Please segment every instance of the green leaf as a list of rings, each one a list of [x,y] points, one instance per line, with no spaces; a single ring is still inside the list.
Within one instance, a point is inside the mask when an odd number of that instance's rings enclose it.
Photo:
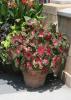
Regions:
[[[10,27],[12,28],[10,29],[15,30],[16,29],[16,25],[14,25]]]
[[[11,36],[9,34],[6,38],[6,40],[10,41],[11,40]]]
[[[26,22],[23,22],[21,25],[22,29],[26,24]]]
[[[0,25],[3,24],[2,20],[1,22],[0,20]]]
[[[29,12],[30,17],[32,17],[36,14],[36,10],[34,9],[30,9]]]
[[[1,43],[4,47],[5,48],[7,49],[10,45],[10,41],[6,40],[7,41],[2,41]]]
[[[31,18],[27,16],[24,16],[25,21],[29,21]]]
[[[5,4],[2,4],[0,8],[0,14],[4,15],[4,17],[7,13],[7,8]]]
[[[59,52],[57,48],[54,48],[53,51],[54,55],[59,55]]]
[[[7,61],[8,54],[7,54],[6,50],[2,49],[0,52],[0,58],[2,59],[3,63]]]
[[[38,3],[35,5],[35,9],[38,14],[41,14],[43,6],[44,5]]]
[[[13,11],[9,10],[8,9],[8,14],[9,12],[10,16],[14,17],[14,15]]]
[[[37,19],[43,19],[47,17],[40,16],[36,16]]]
[[[19,6],[20,2],[20,0],[15,0],[18,6]]]

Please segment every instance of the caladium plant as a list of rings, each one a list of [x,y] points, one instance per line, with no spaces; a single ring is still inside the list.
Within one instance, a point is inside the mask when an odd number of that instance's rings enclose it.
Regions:
[[[7,56],[7,60],[9,60],[9,62],[14,63],[17,68],[21,68],[21,70],[35,70],[35,71],[37,70],[43,72],[47,72],[48,70],[48,72],[52,69],[56,68],[58,64],[62,64],[63,63],[63,59],[65,58],[64,54],[67,53],[64,51],[68,50],[69,45],[67,39],[66,39],[64,34],[55,32],[52,33],[49,29],[49,32],[47,28],[47,30],[45,30],[43,25],[40,21],[34,20],[30,20],[25,24],[27,24],[29,29],[27,30],[26,28],[24,32],[20,32],[20,33],[15,35],[11,37],[10,41],[10,45],[5,50],[8,55]],[[2,44],[3,47],[6,47],[4,46],[6,45]]]
[[[42,20],[38,20],[42,18],[41,16],[42,6],[44,5],[37,3],[39,2],[35,3],[35,1],[29,0],[1,0],[0,3],[1,7],[0,5],[0,32],[3,36],[3,32],[7,33],[7,36],[4,38],[0,39],[0,58],[2,59],[3,63],[8,63],[15,64],[13,65],[17,68],[19,68],[22,70],[32,70],[36,71],[37,70],[45,73],[45,72],[49,71],[48,72],[53,69],[54,72],[54,69],[59,66],[56,65],[61,64],[62,64],[65,58],[65,54],[68,49],[69,45],[68,41],[65,36],[64,34],[56,32],[55,29],[55,27],[51,27],[46,29],[44,24]],[[4,9],[4,12],[2,12],[2,9]],[[7,9],[5,13],[5,8]],[[2,19],[3,18],[5,19]]]

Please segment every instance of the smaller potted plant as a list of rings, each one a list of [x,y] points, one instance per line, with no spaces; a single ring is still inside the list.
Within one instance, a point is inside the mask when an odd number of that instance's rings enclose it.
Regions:
[[[64,34],[59,33],[55,32],[54,32],[50,29],[45,29],[41,21],[36,21],[38,20],[31,18],[33,19],[28,20],[25,25],[27,26],[22,30],[22,31],[17,34],[16,34],[13,36],[9,35],[10,37],[9,45],[8,47],[4,47],[6,46],[6,41],[4,41],[0,44],[2,44],[2,53],[0,54],[6,54],[6,58],[7,62],[11,62],[15,67],[21,69],[22,72],[24,77],[24,80],[27,86],[34,88],[36,88],[42,86],[44,83],[47,75],[51,70],[54,74],[58,74],[59,70],[60,70],[60,66],[63,62],[63,61],[65,58],[65,51],[68,49],[69,45],[67,40]],[[7,38],[8,40],[8,35]]]
[[[29,18],[34,18],[38,19],[42,18],[41,15],[43,4],[38,3],[38,1],[36,0],[0,0],[0,51],[1,57],[3,60],[3,62],[5,62],[8,54],[5,52],[5,48],[6,50],[8,46],[9,48],[11,37],[12,36],[13,36],[21,32],[23,28],[23,27],[27,28],[25,24],[26,20],[31,19]],[[10,67],[8,64],[9,62],[8,61],[6,62],[7,64],[4,63],[2,68],[8,71],[8,69],[11,70],[11,65]],[[3,45],[1,48],[1,44],[5,45],[4,46],[4,47],[2,50]],[[14,70],[14,68],[12,68],[12,70],[16,71],[18,70]],[[0,61],[1,62],[2,62],[1,58]],[[2,55],[1,53],[2,51]]]

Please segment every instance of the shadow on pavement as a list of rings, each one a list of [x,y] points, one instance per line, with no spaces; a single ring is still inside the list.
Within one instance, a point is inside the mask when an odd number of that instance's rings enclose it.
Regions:
[[[40,92],[40,93],[45,91],[48,90],[51,92],[54,90],[56,90],[60,88],[64,85],[63,81],[58,78],[53,76],[53,74],[49,74],[47,77],[46,81],[43,87],[41,87],[37,89],[26,88],[28,89],[26,90],[33,92],[33,91],[37,91]]]
[[[21,74],[21,73],[16,74],[4,73],[0,72],[0,85],[4,86],[2,85],[5,84],[6,84],[13,87],[16,91],[18,91],[26,89],[27,91],[34,92],[35,91],[36,92],[40,92],[40,93],[45,91],[48,90],[51,92],[54,90],[61,88],[64,84],[60,79],[54,77],[53,74],[50,74],[48,75],[45,83],[44,86],[37,89],[32,89],[25,86],[22,75]],[[2,81],[2,82],[1,83],[1,81]]]

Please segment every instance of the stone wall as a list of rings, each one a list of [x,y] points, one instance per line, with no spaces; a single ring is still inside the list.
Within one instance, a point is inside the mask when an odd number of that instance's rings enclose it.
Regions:
[[[58,21],[59,31],[65,33],[66,33],[66,34],[68,38],[70,43],[71,43],[71,33],[70,35],[71,31],[71,18],[67,17],[69,18],[62,16],[59,15],[58,17]]]
[[[56,29],[58,32],[58,23],[57,12],[62,9],[66,8],[71,7],[71,4],[60,4],[50,3],[46,3],[45,5],[44,3],[43,11],[43,15],[47,17],[46,18],[45,23],[47,19],[48,23],[49,26],[52,22],[52,24],[56,24],[57,25]]]
[[[65,33],[67,36],[69,40],[70,46],[68,54],[66,63],[65,68],[64,72],[63,70],[62,78],[69,87],[71,87],[71,8],[67,8],[67,9],[62,10],[58,12],[58,22],[59,32]]]

